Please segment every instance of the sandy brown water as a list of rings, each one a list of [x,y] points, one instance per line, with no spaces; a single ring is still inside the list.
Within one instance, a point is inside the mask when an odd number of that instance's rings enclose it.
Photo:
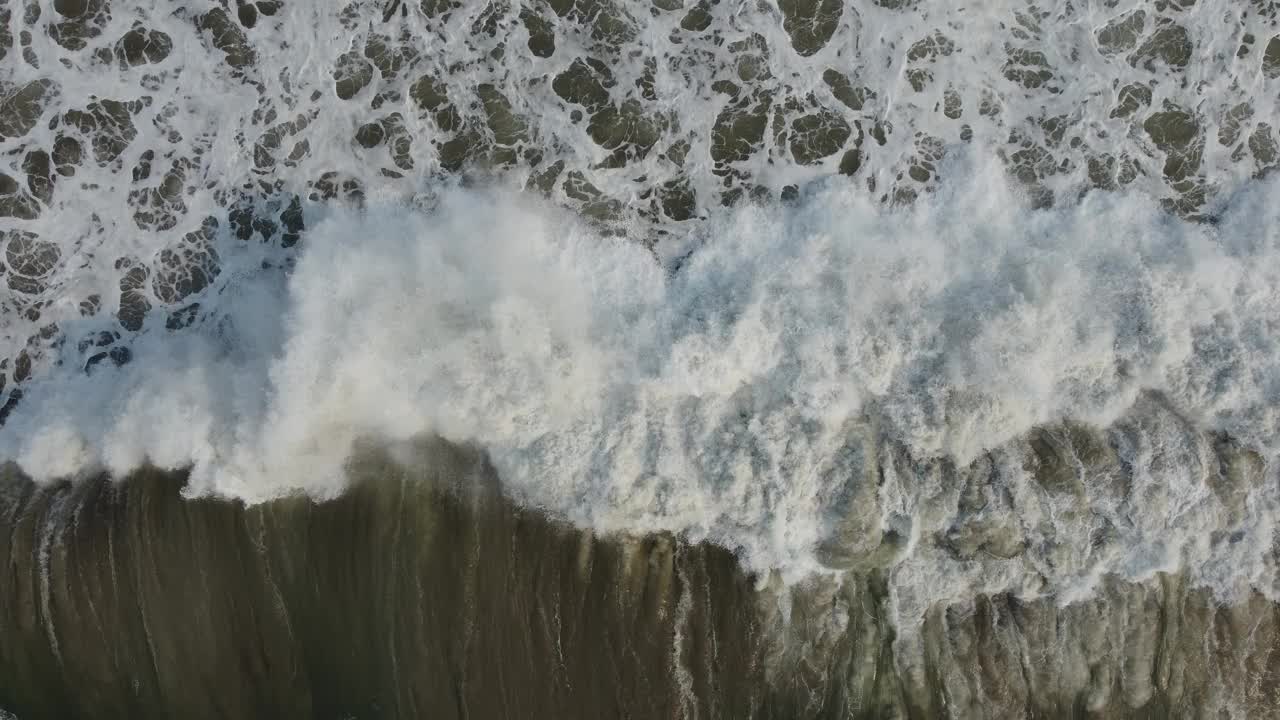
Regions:
[[[38,489],[9,466],[0,485],[0,556],[5,560],[0,609],[0,705],[23,718],[187,717],[192,718],[643,718],[1222,717],[1274,717],[1280,668],[1280,611],[1259,597],[1225,608],[1174,575],[1143,585],[1108,582],[1096,598],[1064,607],[1002,595],[934,607],[912,629],[921,644],[896,644],[882,570],[855,572],[786,589],[743,573],[731,552],[666,536],[601,538],[510,504],[481,454],[437,441],[419,444],[412,459],[365,452],[352,462],[353,489],[336,500],[285,499],[257,506],[181,496],[182,474],[143,470],[120,482],[104,478]]]

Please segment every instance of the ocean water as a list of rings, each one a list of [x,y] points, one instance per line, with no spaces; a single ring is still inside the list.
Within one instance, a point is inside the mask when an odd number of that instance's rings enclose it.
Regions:
[[[111,3],[107,0],[24,1],[0,9],[0,453],[8,572],[0,597],[0,702],[21,716],[580,717],[842,717],[1273,716],[1276,709],[1280,420],[1280,145],[1280,7],[1262,0],[1029,3],[636,0]]]

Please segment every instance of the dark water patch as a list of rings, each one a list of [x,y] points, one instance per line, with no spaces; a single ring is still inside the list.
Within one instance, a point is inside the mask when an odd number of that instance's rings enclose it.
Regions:
[[[120,295],[117,318],[121,326],[130,331],[140,330],[151,307],[147,286],[149,275],[148,269],[130,258],[122,258],[116,265],[125,271],[119,282]]]
[[[116,44],[114,48],[114,56],[125,66],[134,66],[150,63],[159,63],[167,57],[172,49],[173,43],[169,35],[164,32],[142,28],[135,28],[125,34]]]
[[[60,45],[69,50],[78,50],[84,48],[90,40],[100,35],[105,25],[110,21],[109,4],[106,0],[56,0],[52,3],[56,18],[48,27],[50,36]]]
[[[32,80],[4,94],[0,101],[0,139],[21,137],[31,130],[38,122],[47,104],[58,92],[58,87],[52,80]]]
[[[227,64],[238,71],[243,71],[254,64],[257,55],[242,28],[221,8],[216,8],[198,17],[196,23],[197,27],[203,37],[211,41],[214,48],[221,51]]]
[[[596,111],[606,106],[610,99],[609,88],[615,85],[607,65],[593,58],[576,59],[568,68],[556,76],[552,83],[552,87],[555,93],[567,102],[581,105],[591,111]]]
[[[1262,69],[1267,78],[1273,78],[1280,77],[1280,35],[1277,35],[1269,40],[1265,50],[1262,62]]]
[[[38,488],[8,464],[0,474],[0,556],[5,562],[0,604],[0,706],[22,717],[609,718],[1162,717],[1166,716],[1277,717],[1269,688],[1280,682],[1280,609],[1256,594],[1227,606],[1173,574],[1140,586],[1104,578],[1089,597],[1072,603],[984,594],[931,605],[922,617],[894,625],[894,581],[879,561],[787,589],[773,580],[746,575],[729,551],[661,534],[606,538],[511,504],[481,452],[432,440],[398,453],[363,452],[350,464],[351,489],[331,502],[289,497],[254,506],[228,500],[182,498],[183,473],[142,470],[120,482],[102,477]],[[1020,554],[1016,531],[999,524],[988,474],[969,473],[959,500],[965,520],[940,540],[960,557]],[[1114,453],[1070,426],[1037,433],[1035,476],[1049,493],[1078,492],[1075,466],[1115,465]],[[1224,437],[1214,445],[1221,471],[1216,492],[1232,496],[1262,478],[1258,459]],[[868,557],[902,553],[907,535],[893,530]]]
[[[527,47],[536,57],[549,58],[554,54],[556,48],[554,27],[547,19],[528,8],[522,8],[519,15],[520,20],[524,25],[528,34]]]
[[[1152,90],[1148,85],[1141,83],[1132,83],[1121,88],[1118,93],[1116,106],[1111,110],[1110,118],[1126,118],[1143,108],[1149,107],[1152,101]]]
[[[1107,56],[1130,51],[1135,48],[1143,30],[1147,14],[1142,10],[1137,10],[1120,16],[1108,23],[1096,33],[1096,38],[1100,51]]]
[[[817,112],[801,116],[791,122],[790,147],[793,156],[799,164],[813,164],[841,149],[852,134],[849,124],[837,114],[825,109],[821,109]]]
[[[49,205],[52,199],[54,184],[56,177],[52,172],[49,154],[43,150],[32,150],[25,154],[22,163],[22,170],[27,176],[27,187],[32,196],[45,205]]]
[[[339,57],[333,71],[335,93],[339,99],[350,100],[370,83],[373,78],[374,66],[356,51],[351,51]]]
[[[1150,37],[1129,59],[1131,65],[1143,67],[1149,71],[1154,71],[1157,63],[1162,63],[1166,66],[1178,70],[1184,69],[1190,62],[1194,48],[1194,44],[1188,32],[1183,26],[1171,23],[1160,24]]]
[[[218,255],[213,244],[219,223],[215,217],[207,217],[199,229],[187,233],[173,246],[162,250],[152,265],[153,277],[152,283],[154,295],[164,304],[177,304],[193,294],[204,290],[221,271]]]
[[[844,7],[840,0],[781,0],[778,5],[784,17],[783,27],[790,37],[795,51],[802,56],[809,56],[818,52],[830,41],[844,13]]]
[[[145,107],[144,101],[140,100],[125,102],[104,99],[91,102],[82,110],[68,110],[60,120],[68,132],[77,132],[83,137],[89,139],[95,161],[102,165],[117,159],[137,136],[137,130],[131,118]]]
[[[727,717],[750,717],[765,705],[751,587],[728,552],[705,546],[685,546],[661,536],[632,541],[597,538],[511,506],[494,491],[492,473],[475,452],[434,444],[429,465],[413,472],[373,458],[359,464],[351,493],[322,505],[299,497],[248,508],[236,502],[180,497],[181,475],[143,471],[118,484],[104,478],[39,490],[9,470],[0,488],[1,552],[10,563],[0,614],[6,640],[0,652],[0,704],[24,717],[677,717],[694,692]]]
[[[40,216],[40,207],[38,201],[20,186],[19,180],[4,173],[0,173],[0,218],[10,217],[25,220],[32,220]]]
[[[726,165],[746,160],[760,147],[763,142],[771,101],[767,96],[755,102],[750,99],[728,106],[718,115],[712,131],[710,150],[711,157],[717,165],[717,170],[723,170]]]

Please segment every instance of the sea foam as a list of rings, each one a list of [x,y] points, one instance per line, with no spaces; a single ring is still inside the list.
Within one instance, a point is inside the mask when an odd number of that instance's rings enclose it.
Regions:
[[[22,407],[0,431],[0,451],[45,481],[103,467],[119,475],[143,463],[194,467],[189,492],[262,500],[300,491],[322,499],[343,491],[345,459],[361,439],[395,444],[428,433],[485,449],[515,499],[601,531],[674,531],[737,549],[749,567],[800,577],[826,568],[817,550],[848,520],[851,500],[877,481],[868,529],[896,531],[916,546],[933,523],[958,512],[882,457],[887,442],[920,461],[941,457],[961,468],[987,457],[1013,494],[1034,492],[1021,465],[1019,443],[1032,429],[1068,421],[1104,432],[1156,393],[1179,421],[1143,421],[1141,437],[1122,452],[1140,485],[1124,508],[1101,497],[1079,499],[1094,512],[1127,515],[1129,552],[1039,573],[1083,583],[1105,571],[1137,576],[1179,562],[1187,545],[1227,521],[1190,460],[1168,461],[1177,447],[1196,456],[1196,433],[1220,431],[1269,458],[1276,449],[1280,371],[1280,252],[1274,182],[1262,181],[1226,202],[1214,223],[1189,224],[1137,196],[1097,193],[1055,210],[1027,211],[998,166],[957,159],[950,172],[970,176],[909,208],[885,209],[843,183],[812,186],[799,203],[727,209],[687,236],[663,239],[650,250],[637,238],[601,235],[593,226],[524,195],[498,189],[437,189],[434,209],[372,205],[364,211],[329,208],[307,234],[296,268],[289,274],[244,271],[222,289],[216,316],[188,330],[143,332],[123,367],[60,365],[32,383]],[[1248,515],[1231,523],[1268,538],[1276,492],[1271,481],[1252,492]],[[1018,585],[1028,568],[1011,564],[990,582]],[[1039,513],[1028,500],[1017,508],[1029,528]],[[1261,576],[1244,572],[1230,582],[1252,584]],[[1194,519],[1176,529],[1166,512]]]

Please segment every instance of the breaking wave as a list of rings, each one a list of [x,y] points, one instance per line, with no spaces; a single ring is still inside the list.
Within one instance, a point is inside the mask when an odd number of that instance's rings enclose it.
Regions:
[[[727,209],[686,237],[651,246],[606,234],[562,211],[502,189],[436,189],[415,206],[323,211],[290,274],[230,267],[213,316],[186,331],[145,333],[132,344],[130,362],[82,368],[67,362],[29,385],[24,407],[4,426],[1,449],[39,480],[105,470],[121,476],[145,464],[193,469],[188,491],[260,501],[301,491],[323,499],[343,492],[346,460],[360,442],[403,443],[427,433],[485,450],[515,500],[600,531],[670,531],[737,550],[750,570],[780,570],[791,579],[841,568],[894,544],[881,563],[898,564],[933,600],[985,590],[1076,596],[1109,572],[1134,579],[1182,567],[1227,595],[1252,587],[1273,593],[1274,482],[1252,479],[1233,502],[1205,479],[1217,471],[1213,432],[1253,454],[1267,476],[1278,436],[1280,217],[1269,181],[1231,198],[1213,223],[1186,223],[1138,196],[1094,194],[1071,206],[1035,211],[1018,202],[1000,168],[957,162],[950,172],[972,178],[904,209],[884,209],[841,184],[815,187],[791,206]],[[967,523],[963,480],[935,477],[930,464],[993,477],[981,562],[957,563],[945,537]],[[1056,472],[1076,491],[1045,487]]]

